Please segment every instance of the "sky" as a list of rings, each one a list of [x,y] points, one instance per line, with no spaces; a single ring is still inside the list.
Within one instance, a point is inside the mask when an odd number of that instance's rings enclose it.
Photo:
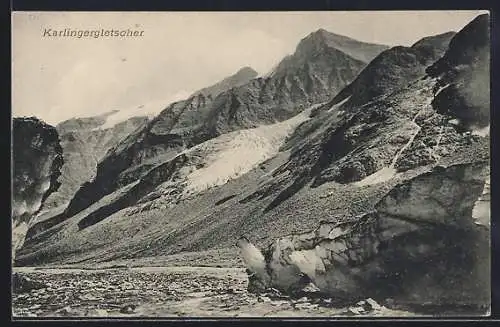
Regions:
[[[52,125],[70,118],[91,116],[117,109],[142,108],[159,111],[171,102],[185,98],[195,91],[212,84],[234,73],[242,67],[250,66],[262,75],[270,71],[285,55],[293,53],[298,42],[312,32],[321,28],[362,41],[390,45],[409,46],[423,37],[451,31],[458,31],[483,11],[395,11],[357,12],[326,11],[322,12],[69,12],[12,12],[12,116],[35,116]],[[55,31],[65,29],[76,30],[137,30],[137,36],[123,37],[70,37],[48,36]]]

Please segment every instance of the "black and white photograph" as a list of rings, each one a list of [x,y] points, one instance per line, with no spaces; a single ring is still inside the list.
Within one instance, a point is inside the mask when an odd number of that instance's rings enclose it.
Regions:
[[[12,319],[130,319],[241,318],[486,317],[491,315],[490,149],[490,14],[488,10],[380,11],[131,11],[127,12],[19,11],[11,12],[12,64],[11,221]]]

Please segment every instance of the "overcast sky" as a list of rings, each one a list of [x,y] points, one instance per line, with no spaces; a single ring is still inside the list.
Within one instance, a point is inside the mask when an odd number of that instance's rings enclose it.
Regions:
[[[243,66],[251,66],[261,74],[267,73],[284,56],[293,52],[300,39],[320,28],[363,41],[392,45],[410,45],[423,37],[450,31],[457,31],[482,12],[476,11],[392,12],[202,12],[177,13],[157,12],[115,13],[109,12],[13,12],[13,116],[34,115],[52,124],[74,117],[90,116],[112,110],[148,105],[163,107],[172,101],[184,98],[192,92],[215,82],[235,72]],[[119,37],[85,38],[43,37],[45,29],[59,30],[64,28],[93,30],[98,29],[127,29],[143,31],[143,36],[124,38]]]

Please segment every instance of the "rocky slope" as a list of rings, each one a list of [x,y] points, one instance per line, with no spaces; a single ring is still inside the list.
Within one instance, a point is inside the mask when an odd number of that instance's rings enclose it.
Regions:
[[[12,144],[13,151],[12,190],[12,252],[14,257],[15,252],[24,242],[26,233],[34,218],[49,195],[57,190],[60,185],[58,179],[61,174],[61,167],[63,163],[62,149],[60,143],[59,136],[55,128],[34,117],[14,118],[12,128],[13,137]]]
[[[109,152],[99,165],[96,179],[84,185],[73,198],[65,212],[68,217],[76,214],[101,198],[125,185],[142,177],[153,167],[171,159],[184,150],[225,133],[243,129],[256,127],[262,124],[271,124],[293,117],[310,105],[325,101],[351,81],[368,62],[360,59],[370,59],[384,49],[384,46],[362,43],[320,30],[301,40],[294,54],[285,58],[268,77],[254,79],[243,85],[230,88],[216,96],[209,97],[202,92],[196,94],[186,100],[172,104],[145,127],[128,137]]]
[[[230,95],[242,100],[239,90],[258,85],[259,79],[221,94],[208,106],[195,106],[201,120],[184,107],[195,99],[174,104],[142,130],[138,131],[114,148],[100,164],[96,179],[81,189],[63,220],[54,216],[50,225],[34,227],[30,238],[20,252],[17,264],[31,265],[48,263],[92,265],[96,262],[147,258],[192,251],[234,249],[236,240],[243,234],[250,242],[263,249],[264,265],[275,277],[261,277],[260,282],[287,292],[300,288],[303,281],[313,280],[323,292],[351,302],[360,295],[396,299],[400,305],[422,305],[428,301],[441,306],[452,304],[468,306],[475,313],[485,313],[489,300],[488,296],[489,216],[478,219],[473,211],[489,173],[489,138],[487,133],[476,133],[467,125],[457,126],[455,119],[464,119],[453,112],[440,110],[436,103],[441,94],[438,87],[444,75],[426,75],[424,64],[401,66],[396,59],[422,47],[431,58],[449,44],[442,58],[451,58],[453,53],[471,56],[467,62],[457,57],[454,61],[470,63],[461,68],[481,80],[486,58],[481,51],[458,51],[456,47],[469,47],[466,36],[484,17],[480,16],[449,40],[448,35],[426,38],[402,53],[396,48],[387,72],[390,88],[381,87],[384,93],[368,100],[332,104],[328,97],[307,96],[319,102],[313,107],[301,96],[281,105],[287,113],[274,109],[268,121],[257,116],[275,105],[275,100],[266,100],[256,115],[249,115],[255,102],[249,97],[234,106],[234,120],[214,109]],[[305,50],[299,46],[292,63],[288,57],[265,80],[273,82],[287,75],[281,70],[296,71]],[[328,47],[316,33],[300,43],[342,56]],[[479,25],[468,38],[476,40],[488,35],[488,29]],[[213,126],[214,134],[196,139],[199,126]],[[105,182],[106,176],[119,176],[115,184]],[[291,106],[292,101],[308,106],[306,110]],[[334,258],[330,247],[343,252],[339,258]],[[480,88],[476,97],[483,97],[487,89]],[[395,72],[411,76],[393,79]],[[303,63],[311,68],[316,59]],[[317,83],[313,95],[323,89]],[[104,192],[85,200],[102,188]],[[483,108],[467,107],[472,112]]]

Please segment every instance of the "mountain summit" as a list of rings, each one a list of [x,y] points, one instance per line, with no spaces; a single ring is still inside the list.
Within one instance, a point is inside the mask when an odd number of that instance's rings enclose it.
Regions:
[[[338,61],[335,66],[339,74],[350,64],[349,61],[352,61],[366,65],[381,52],[389,48],[388,46],[384,45],[361,42],[348,37],[329,32],[323,29],[319,30],[310,34],[301,40],[297,46],[294,54],[285,57],[271,73],[271,75],[278,76],[282,76],[288,74],[293,71],[300,71],[304,66],[306,62],[314,61],[319,63],[327,57],[326,62],[330,62],[334,57]],[[346,58],[350,58],[346,62]]]
[[[252,68],[247,66],[240,69],[234,74],[211,86],[207,87],[195,92],[193,96],[202,95],[212,100],[219,94],[231,88],[243,85],[247,83],[251,80],[257,77],[258,73]]]
[[[381,52],[389,47],[385,45],[362,42],[349,37],[333,33],[323,29],[319,29],[301,40],[297,47],[296,51],[298,55],[309,55],[320,51],[325,48],[329,48],[336,49],[343,52],[354,59],[359,60],[365,63],[368,63]]]

